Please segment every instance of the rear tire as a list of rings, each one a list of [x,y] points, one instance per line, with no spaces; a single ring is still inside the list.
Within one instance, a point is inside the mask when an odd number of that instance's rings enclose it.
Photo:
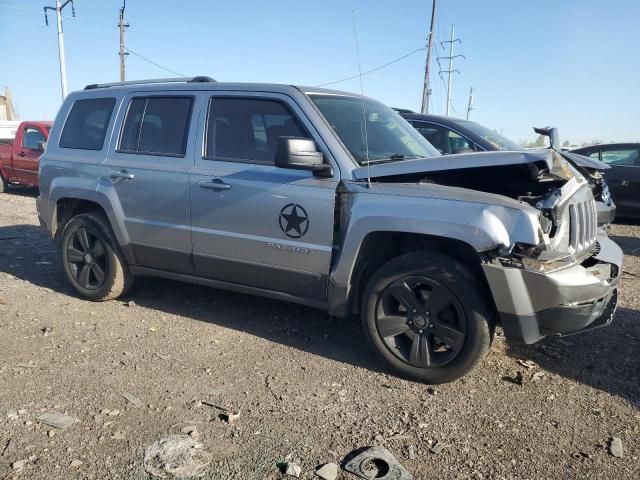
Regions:
[[[373,348],[389,367],[402,376],[426,383],[433,384],[450,382],[463,376],[475,367],[489,351],[494,329],[494,310],[486,300],[488,293],[483,285],[465,265],[443,254],[427,252],[415,252],[399,256],[386,263],[373,275],[366,288],[362,301],[361,314],[365,333]]]
[[[0,193],[2,193],[6,192],[8,187],[8,183],[5,179],[1,173],[0,174]]]
[[[106,217],[102,214],[97,212],[76,215],[64,227],[61,244],[63,267],[69,281],[76,291],[86,298],[95,301],[105,301],[117,298],[131,288],[134,278],[120,249]]]

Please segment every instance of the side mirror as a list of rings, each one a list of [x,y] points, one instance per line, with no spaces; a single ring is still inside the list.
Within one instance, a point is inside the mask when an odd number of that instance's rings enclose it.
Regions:
[[[46,147],[46,143],[48,142],[43,141],[39,141],[37,144],[37,150],[44,152],[44,151]]]
[[[275,165],[280,168],[285,168],[312,171],[315,176],[324,177],[331,177],[333,174],[332,167],[324,162],[324,158],[322,153],[318,151],[314,141],[308,138],[290,137],[278,137],[277,142],[275,160]]]

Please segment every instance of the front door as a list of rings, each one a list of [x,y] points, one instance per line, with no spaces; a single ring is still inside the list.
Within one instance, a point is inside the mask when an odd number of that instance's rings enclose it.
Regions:
[[[621,147],[601,148],[601,159],[604,163],[608,164],[611,168],[605,171],[605,177],[611,191],[611,195],[617,207],[617,210],[620,216],[628,215],[635,216],[640,216],[640,148],[636,147]]]
[[[314,130],[299,108],[288,96],[276,94],[248,94],[239,96],[237,92],[232,94],[217,93],[206,100],[207,105],[200,117],[205,127],[198,141],[199,147],[190,181],[193,253],[197,272],[200,277],[304,296],[320,298],[326,297],[326,282],[329,272],[333,240],[335,193],[338,181],[338,169],[334,178],[315,178],[310,171],[282,169],[274,166],[276,144],[279,137],[286,136],[313,138],[328,160],[329,156],[321,139],[308,133]]]
[[[125,97],[118,124],[123,124],[119,137],[113,139],[108,159],[103,162],[105,182],[115,189],[121,207],[130,247],[134,252],[136,265],[178,273],[195,274],[191,257],[191,243],[189,209],[189,172],[193,166],[193,155],[200,96],[199,92],[185,93],[167,91],[150,94],[133,94]]]
[[[20,131],[21,139],[18,139],[20,147],[17,151],[14,161],[14,173],[20,184],[34,186],[38,185],[38,168],[39,158],[43,152],[41,144],[46,141],[45,133],[35,126],[26,126]]]

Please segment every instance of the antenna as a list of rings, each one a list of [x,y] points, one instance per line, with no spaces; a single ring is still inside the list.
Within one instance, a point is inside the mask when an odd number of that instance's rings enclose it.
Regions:
[[[367,120],[366,109],[362,77],[362,72],[359,54],[359,47],[357,31],[355,11],[352,9],[352,14],[354,37],[356,52],[358,66],[360,87],[362,103],[365,150],[367,165],[367,183],[369,188],[371,188],[370,167],[369,152],[368,139]]]

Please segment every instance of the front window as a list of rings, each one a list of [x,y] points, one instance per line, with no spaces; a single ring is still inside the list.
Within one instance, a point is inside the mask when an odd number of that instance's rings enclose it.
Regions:
[[[418,158],[425,158],[439,156],[438,151],[432,146],[414,129],[392,109],[374,100],[358,97],[334,95],[311,94],[310,97],[352,155],[359,164],[390,162]]]
[[[477,123],[465,120],[459,121],[460,125],[465,127],[485,139],[493,145],[499,150],[518,151],[524,149],[516,143],[503,136],[494,130],[492,130]]]
[[[424,122],[416,121],[411,123],[442,155],[451,154],[462,153],[471,151],[475,151],[475,146],[472,142],[451,130],[437,125]]]
[[[26,127],[23,134],[22,145],[24,148],[33,149],[39,149],[41,143],[46,141],[43,133],[39,129],[32,127]]]
[[[640,149],[618,149],[614,150],[602,150],[602,161],[611,166],[640,166]]]

